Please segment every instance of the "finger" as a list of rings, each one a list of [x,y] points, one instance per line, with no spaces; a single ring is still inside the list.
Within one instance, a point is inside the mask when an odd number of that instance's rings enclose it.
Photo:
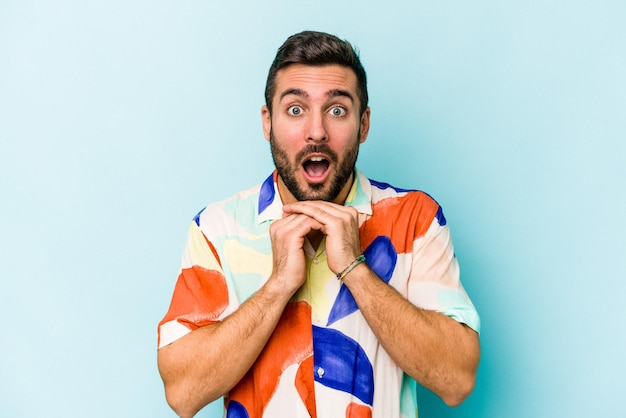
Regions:
[[[319,228],[320,222],[314,218],[306,214],[302,213],[294,213],[287,216],[285,224],[286,226],[296,228],[301,227],[305,227],[309,226],[315,228]]]
[[[324,201],[303,201],[287,205],[282,209],[287,213],[298,213],[307,215],[325,224],[335,221],[336,219],[340,219],[346,222],[358,219],[357,218],[357,210],[351,207],[347,207]]]
[[[290,214],[272,223],[271,229],[274,235],[303,237],[313,229],[320,230],[323,226],[320,222],[313,218],[304,214]]]

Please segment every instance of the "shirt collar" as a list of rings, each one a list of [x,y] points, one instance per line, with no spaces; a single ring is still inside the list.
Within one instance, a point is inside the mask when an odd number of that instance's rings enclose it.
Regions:
[[[283,204],[278,191],[277,180],[277,172],[275,169],[261,185],[258,203],[258,224],[269,221],[281,218],[283,213],[282,209]],[[372,212],[371,197],[371,184],[368,178],[359,170],[355,168],[355,175],[353,183],[344,205],[354,207],[359,213],[371,216]]]

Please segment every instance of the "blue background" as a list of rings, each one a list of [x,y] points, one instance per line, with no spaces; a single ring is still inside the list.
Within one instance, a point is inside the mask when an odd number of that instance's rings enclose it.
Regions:
[[[429,192],[442,204],[453,233],[465,285],[483,318],[482,359],[475,391],[460,408],[450,409],[426,390],[421,391],[420,417],[626,417],[625,381],[626,209],[626,3],[622,1],[352,1],[158,1],[0,0],[0,417],[171,417],[156,367],[156,325],[166,311],[177,273],[189,221],[205,204],[262,181],[272,168],[269,147],[262,135],[260,117],[266,73],[277,47],[291,34],[307,28],[332,32],[358,45],[369,79],[373,127],[357,163],[372,178]],[[219,403],[208,407],[198,416],[219,417]]]

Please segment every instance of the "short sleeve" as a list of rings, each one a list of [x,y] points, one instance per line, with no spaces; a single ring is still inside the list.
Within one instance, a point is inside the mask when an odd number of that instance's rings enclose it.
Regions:
[[[458,261],[455,255],[449,228],[440,210],[425,234],[415,240],[413,247],[413,254],[410,277],[408,283],[408,298],[412,303],[421,308],[440,312],[468,326],[480,333],[480,319],[476,310],[463,287],[460,278],[460,271]]]
[[[194,221],[189,228],[187,243],[183,254],[180,273],[177,279],[172,298],[168,311],[158,326],[158,347],[160,348],[171,343],[197,328],[219,321],[229,303],[229,294],[220,259],[214,247]]]

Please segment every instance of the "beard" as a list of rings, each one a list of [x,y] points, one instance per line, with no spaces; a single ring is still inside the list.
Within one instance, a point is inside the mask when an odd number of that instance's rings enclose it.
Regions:
[[[309,144],[296,155],[295,160],[291,162],[285,150],[277,144],[272,131],[270,129],[270,144],[272,156],[278,174],[289,191],[298,201],[313,200],[322,200],[330,202],[335,200],[354,172],[356,161],[358,156],[360,129],[355,139],[354,145],[348,148],[342,158],[326,144]],[[295,173],[301,169],[300,163],[307,154],[322,153],[326,155],[335,169],[335,174],[323,183],[307,183],[305,188],[298,183]]]

